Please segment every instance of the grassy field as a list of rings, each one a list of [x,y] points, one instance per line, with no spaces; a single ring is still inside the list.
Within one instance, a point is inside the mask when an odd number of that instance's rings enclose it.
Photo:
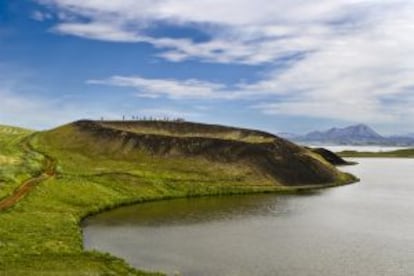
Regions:
[[[32,133],[30,130],[0,125],[0,200],[5,197],[10,195],[17,186],[25,179],[40,172],[42,168],[42,156],[33,151],[32,151],[25,146],[25,141],[29,138]]]
[[[146,275],[151,273],[136,270],[120,259],[105,253],[84,251],[80,224],[82,219],[89,215],[122,205],[153,200],[181,197],[248,193],[259,192],[289,192],[305,189],[305,187],[288,187],[277,185],[270,178],[248,170],[239,164],[221,164],[200,158],[158,157],[141,151],[119,152],[116,144],[107,143],[107,148],[102,151],[102,145],[79,140],[68,135],[74,130],[68,127],[55,132],[34,133],[22,130],[0,132],[0,149],[3,157],[2,173],[3,185],[1,191],[4,197],[23,180],[38,175],[43,171],[49,171],[45,180],[38,184],[26,197],[11,208],[0,211],[0,275]],[[335,185],[345,184],[356,180],[347,174],[340,174]],[[54,168],[45,168],[52,163]],[[107,153],[113,151],[110,159]]]
[[[402,149],[400,150],[391,151],[375,152],[365,152],[351,151],[347,151],[339,152],[338,154],[343,157],[348,157],[353,158],[351,157],[360,158],[414,158],[414,149]]]

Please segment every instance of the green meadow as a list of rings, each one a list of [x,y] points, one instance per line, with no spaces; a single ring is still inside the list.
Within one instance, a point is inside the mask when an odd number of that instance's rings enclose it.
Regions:
[[[28,178],[41,172],[42,168],[42,160],[43,156],[29,149],[26,142],[30,137],[33,131],[18,128],[0,125],[0,199],[10,195],[21,182]]]

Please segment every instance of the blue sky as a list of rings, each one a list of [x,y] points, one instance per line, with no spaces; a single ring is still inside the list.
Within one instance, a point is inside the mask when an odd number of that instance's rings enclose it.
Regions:
[[[122,118],[122,116],[184,117],[189,120],[257,128],[275,132],[300,132],[359,123],[369,124],[385,134],[414,132],[414,124],[414,1],[367,1],[323,0],[319,1],[245,0],[120,0],[116,1],[94,0],[26,0],[26,1],[0,1],[0,123],[43,129],[82,118]]]

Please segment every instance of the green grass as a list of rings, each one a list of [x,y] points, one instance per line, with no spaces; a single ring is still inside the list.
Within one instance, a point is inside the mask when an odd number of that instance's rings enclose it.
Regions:
[[[32,133],[32,131],[18,128],[0,125],[0,199],[1,199],[11,194],[16,187],[24,180],[40,172],[42,168],[42,162],[43,156],[36,153],[37,152],[32,151],[25,146],[25,142]]]
[[[113,127],[116,129],[128,131],[139,134],[150,134],[167,136],[178,137],[197,137],[214,138],[218,138],[228,140],[242,141],[252,143],[259,143],[272,142],[273,138],[261,136],[256,134],[250,134],[245,136],[239,131],[235,130],[224,132],[219,134],[215,133],[198,132],[188,133],[183,133],[179,134],[177,133],[173,133],[167,130],[151,128],[149,127],[137,127],[133,128],[119,127]]]
[[[40,184],[27,196],[11,209],[0,212],[0,274],[13,275],[145,275],[149,274],[132,268],[122,260],[105,253],[93,251],[84,251],[80,223],[86,216],[122,205],[169,198],[265,192],[288,192],[306,189],[302,187],[291,188],[277,185],[274,180],[251,171],[246,166],[216,163],[200,158],[157,157],[138,151],[127,151],[119,152],[117,144],[108,143],[103,152],[102,145],[80,140],[72,140],[68,134],[72,129],[67,127],[52,135],[48,132],[32,134],[28,131],[9,133],[0,136],[0,152],[10,160],[16,158],[17,163],[10,162],[4,166],[2,177],[7,180],[0,191],[4,194],[10,193],[9,187],[15,187],[19,180],[38,174],[47,157],[57,162],[57,174]],[[348,183],[356,179],[347,174],[341,174],[333,185]],[[108,155],[112,150],[114,154]]]
[[[377,152],[367,152],[349,151],[345,151],[337,153],[342,157],[346,157],[365,158],[414,158],[414,149],[402,149],[400,150],[391,151]]]

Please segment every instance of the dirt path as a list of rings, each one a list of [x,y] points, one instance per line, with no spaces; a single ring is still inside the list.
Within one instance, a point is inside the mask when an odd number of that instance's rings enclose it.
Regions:
[[[55,161],[45,155],[45,163],[43,171],[40,175],[31,178],[24,181],[13,193],[13,194],[7,197],[0,201],[0,211],[5,210],[13,206],[22,199],[35,187],[40,183],[45,180],[55,175]],[[24,146],[27,150],[33,150],[27,142]]]

